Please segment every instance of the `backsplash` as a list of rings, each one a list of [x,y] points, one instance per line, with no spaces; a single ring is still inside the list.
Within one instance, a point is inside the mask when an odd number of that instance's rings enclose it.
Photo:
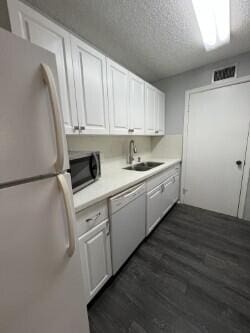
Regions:
[[[151,138],[151,142],[152,156],[159,158],[182,158],[182,145],[183,139],[182,135],[164,135],[166,136],[157,137],[153,137]]]
[[[108,163],[110,162],[114,163],[115,162],[123,164],[127,164],[128,153],[130,140],[134,139],[137,149],[137,154],[135,154],[136,161],[138,157],[145,158],[151,155],[151,138],[144,136],[138,136],[134,137],[130,136],[92,136],[88,135],[84,136],[80,136],[68,135],[67,138],[68,146],[69,150],[81,150],[92,151],[97,150],[101,152],[101,156],[102,162]]]

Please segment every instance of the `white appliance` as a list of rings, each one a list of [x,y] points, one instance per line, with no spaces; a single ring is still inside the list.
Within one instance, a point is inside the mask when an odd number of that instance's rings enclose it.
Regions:
[[[79,333],[89,333],[88,321],[81,274],[81,266],[78,246],[75,242],[75,219],[70,178],[65,171],[68,167],[68,160],[65,137],[61,119],[59,103],[54,78],[57,77],[55,58],[53,54],[0,29],[0,163],[0,333],[60,333],[64,332]]]
[[[112,259],[113,273],[116,273],[146,236],[146,193],[145,195],[146,190],[145,183],[142,183],[123,192],[111,198],[109,202],[111,218],[111,243]]]

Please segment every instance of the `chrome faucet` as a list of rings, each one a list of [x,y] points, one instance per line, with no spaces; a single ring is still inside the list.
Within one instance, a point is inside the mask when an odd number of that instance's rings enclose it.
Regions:
[[[133,154],[137,153],[137,150],[134,140],[131,140],[129,144],[129,154],[128,158],[129,164],[132,164],[133,160],[134,162],[134,158]]]

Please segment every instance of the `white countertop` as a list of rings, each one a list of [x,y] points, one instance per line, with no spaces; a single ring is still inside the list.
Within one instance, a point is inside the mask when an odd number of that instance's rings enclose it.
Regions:
[[[168,168],[178,163],[180,163],[181,159],[159,159],[153,158],[149,160],[157,162],[161,162],[165,163],[150,170],[146,171],[123,170],[123,168],[129,166],[127,165],[121,166],[109,164],[105,165],[106,164],[102,165],[102,175],[100,179],[73,195],[74,202],[74,206],[77,213],[78,212],[85,208],[94,204],[100,201],[108,198],[136,184],[147,179]]]

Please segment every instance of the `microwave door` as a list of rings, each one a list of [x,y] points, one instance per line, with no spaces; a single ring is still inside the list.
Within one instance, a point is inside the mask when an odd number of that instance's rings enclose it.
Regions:
[[[75,192],[92,182],[93,180],[90,170],[90,158],[91,157],[87,156],[86,157],[78,158],[70,161],[70,169],[72,184],[73,192]]]

